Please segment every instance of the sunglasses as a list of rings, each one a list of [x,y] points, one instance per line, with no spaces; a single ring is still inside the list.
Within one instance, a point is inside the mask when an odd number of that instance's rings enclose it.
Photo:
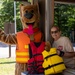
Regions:
[[[54,34],[58,33],[58,30],[54,31],[51,31],[51,34],[53,34],[56,33]]]

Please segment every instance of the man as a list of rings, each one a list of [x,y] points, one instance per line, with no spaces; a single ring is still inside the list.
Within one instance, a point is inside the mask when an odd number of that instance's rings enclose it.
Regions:
[[[67,69],[63,72],[63,75],[75,75],[73,74],[72,74],[75,69],[75,59],[74,61],[75,54],[72,44],[68,37],[62,36],[61,37],[61,32],[58,26],[53,26],[50,31],[51,35],[54,40],[54,41],[52,45],[53,47],[57,48],[57,54],[63,58],[65,65]],[[71,73],[70,74],[70,72],[71,72]]]

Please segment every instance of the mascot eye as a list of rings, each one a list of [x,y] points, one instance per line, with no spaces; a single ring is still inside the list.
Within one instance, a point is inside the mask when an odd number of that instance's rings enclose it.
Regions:
[[[34,10],[31,10],[31,13],[34,13]]]

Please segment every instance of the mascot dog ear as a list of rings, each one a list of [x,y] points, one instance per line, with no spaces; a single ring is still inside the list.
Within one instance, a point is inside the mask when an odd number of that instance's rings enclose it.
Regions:
[[[21,7],[24,6],[30,5],[30,3],[28,2],[22,2],[22,4],[20,4],[20,18],[22,15],[21,11],[22,11]]]
[[[22,17],[22,11],[21,13],[22,9],[21,7],[24,5],[22,3],[20,6],[20,17]]]

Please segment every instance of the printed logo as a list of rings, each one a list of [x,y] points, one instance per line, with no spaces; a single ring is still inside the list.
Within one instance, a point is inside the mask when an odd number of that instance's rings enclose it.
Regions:
[[[57,50],[58,49],[59,50],[63,50],[63,46],[58,46]]]

